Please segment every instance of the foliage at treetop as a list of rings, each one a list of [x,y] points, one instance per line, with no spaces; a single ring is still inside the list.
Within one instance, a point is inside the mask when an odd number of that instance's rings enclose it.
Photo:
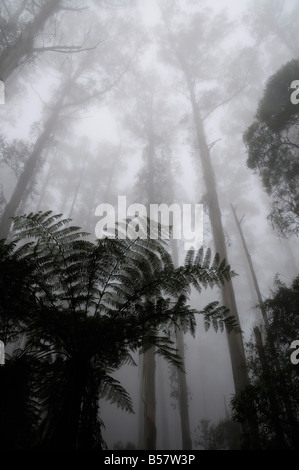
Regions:
[[[294,59],[286,64],[268,80],[263,97],[259,104],[255,122],[247,129],[244,135],[244,141],[248,150],[248,156],[247,165],[261,176],[263,185],[272,199],[272,211],[268,217],[279,233],[285,236],[291,234],[299,235],[299,138],[298,134],[299,114],[298,105],[291,104],[291,84],[299,75],[299,60]]]
[[[171,338],[170,326],[175,325],[195,333],[195,314],[203,314],[206,330],[210,327],[239,331],[238,325],[226,308],[213,301],[199,312],[188,304],[191,286],[198,290],[222,284],[234,274],[224,260],[216,254],[213,258],[209,249],[188,252],[183,266],[175,268],[164,240],[105,238],[92,242],[88,234],[71,225],[69,220],[48,212],[39,212],[14,218],[13,239],[9,242],[2,241],[0,246],[1,260],[1,289],[0,334],[6,341],[19,346],[0,371],[2,377],[21,360],[27,363],[27,372],[20,379],[27,388],[26,403],[31,412],[12,417],[11,430],[20,425],[32,429],[29,439],[31,447],[73,449],[91,449],[105,446],[101,436],[102,423],[99,416],[99,399],[107,399],[128,411],[133,411],[131,399],[126,391],[111,374],[124,364],[134,364],[132,353],[145,350],[155,344],[157,354],[162,355],[173,364],[180,366],[180,360]],[[1,415],[14,407],[17,393],[17,389],[1,401]],[[24,448],[22,437],[14,439],[6,430],[1,438],[9,447]]]

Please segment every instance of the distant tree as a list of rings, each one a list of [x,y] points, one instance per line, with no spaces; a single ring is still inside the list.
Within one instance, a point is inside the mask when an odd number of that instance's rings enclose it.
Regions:
[[[170,178],[173,171],[171,159],[171,147],[175,139],[175,123],[173,119],[174,112],[167,100],[167,89],[162,88],[157,70],[140,70],[136,67],[133,74],[133,91],[131,81],[127,89],[132,96],[133,109],[130,113],[126,111],[125,122],[134,138],[139,140],[142,146],[142,163],[136,179],[134,199],[145,204],[149,212],[150,204],[174,203],[174,199],[170,197]],[[140,404],[141,411],[140,416],[140,437],[140,445],[148,449],[155,449],[157,432],[156,425],[156,364],[154,347],[146,352],[142,359],[142,378]]]
[[[248,399],[255,400],[260,434],[261,449],[299,449],[298,395],[299,391],[299,374],[298,365],[292,363],[291,358],[292,351],[291,343],[299,338],[299,277],[296,277],[289,288],[276,277],[272,296],[262,302],[270,322],[265,332],[265,340],[260,339],[259,344],[256,343],[256,338],[248,343],[248,361],[250,373],[250,386],[234,396],[232,400],[233,418],[242,423],[250,411],[248,407]],[[245,435],[242,444],[245,449],[251,439],[251,435]],[[267,364],[266,374],[263,365],[265,360]]]
[[[291,102],[291,83],[299,77],[299,60],[292,60],[277,71],[268,81],[262,98],[259,104],[256,116],[256,121],[245,131],[244,140],[248,150],[248,156],[247,165],[261,176],[264,187],[272,199],[272,210],[269,216],[270,221],[280,235],[287,236],[293,234],[299,236],[299,124],[299,107]]]
[[[101,398],[107,399],[128,411],[132,411],[132,402],[127,392],[111,374],[125,363],[134,364],[130,353],[140,349],[144,352],[154,345],[157,354],[162,355],[173,364],[180,365],[180,359],[169,334],[168,323],[180,323],[195,333],[195,313],[202,313],[207,327],[234,329],[238,326],[225,307],[213,301],[200,311],[190,308],[188,301],[190,284],[199,289],[225,282],[231,277],[232,273],[229,266],[216,255],[213,259],[210,251],[188,252],[184,266],[175,269],[170,256],[161,240],[123,239],[103,238],[94,243],[85,238],[86,234],[59,216],[40,212],[14,219],[14,242],[3,246],[4,261],[15,265],[14,273],[20,281],[12,292],[8,290],[13,305],[18,305],[17,318],[22,317],[22,329],[14,332],[14,324],[6,319],[2,324],[9,326],[14,334],[13,343],[24,337],[23,355],[38,362],[32,383],[29,373],[27,383],[31,391],[30,397],[36,399],[35,417],[38,421],[38,437],[35,447],[62,449],[96,449],[105,446],[101,436],[102,423],[99,416]],[[31,309],[28,315],[26,303],[20,302],[23,286],[22,275],[29,293]],[[1,270],[3,290],[7,287],[6,271]],[[2,378],[10,364],[9,360],[0,370]],[[0,410],[7,417],[7,409],[3,401]],[[19,264],[30,272],[17,273]],[[0,313],[4,316],[8,313],[4,310]],[[10,317],[15,314],[11,308]]]
[[[196,432],[196,436],[194,443],[195,448],[201,448],[205,450],[240,450],[240,438],[239,425],[235,422],[227,418],[220,421],[216,424],[211,423],[210,420],[202,419],[197,427]]]
[[[8,143],[5,138],[0,138],[0,145],[3,149],[4,156],[2,161],[13,168],[18,177],[17,182],[9,200],[6,205],[1,216],[0,225],[0,238],[7,238],[11,227],[11,218],[18,214],[20,204],[25,202],[31,190],[41,164],[45,149],[57,131],[59,126],[65,125],[66,117],[72,112],[90,104],[91,100],[99,100],[119,83],[131,64],[132,58],[124,64],[127,58],[126,51],[122,57],[123,62],[107,66],[110,72],[113,68],[113,77],[103,78],[103,82],[98,83],[88,74],[87,69],[91,74],[90,67],[104,75],[109,74],[108,70],[102,70],[102,64],[94,61],[93,50],[85,53],[78,62],[68,62],[64,64],[61,83],[57,86],[54,100],[45,110],[46,117],[34,144],[30,146],[18,140]],[[13,163],[9,162],[12,157]],[[19,164],[24,161],[23,165]]]
[[[263,41],[268,47],[267,51],[274,50],[276,54],[277,46],[283,50],[284,56],[288,53],[294,58],[299,58],[299,46],[296,22],[292,20],[299,15],[299,10],[297,2],[286,2],[283,0],[265,0],[261,2],[258,0],[250,0],[249,5],[248,14],[245,16],[251,27],[251,32],[260,45]]]
[[[134,444],[132,442],[128,441],[125,446],[121,441],[117,441],[113,446],[113,449],[116,450],[136,450],[136,448]]]
[[[76,1],[69,5],[61,0],[43,0],[39,3],[28,0],[21,0],[13,1],[9,0],[1,3],[3,3],[0,12],[0,29],[1,33],[0,46],[0,78],[4,81],[19,67],[32,60],[40,53],[49,51],[63,53],[79,52],[87,49],[83,45],[87,38],[82,38],[82,44],[66,44],[61,41],[62,35],[59,38],[59,20],[58,16],[67,10],[80,13],[81,9]],[[44,28],[50,21],[50,28],[44,32]],[[46,37],[48,41],[44,42]]]
[[[199,8],[195,1],[186,2],[187,7],[183,9],[177,4],[166,0],[161,3],[161,13],[165,28],[160,37],[160,55],[164,63],[169,63],[175,70],[179,78],[179,85],[188,100],[191,109],[194,138],[194,153],[204,181],[210,226],[213,238],[215,249],[223,258],[228,259],[227,248],[216,179],[212,161],[211,146],[208,141],[206,131],[207,118],[242,92],[245,86],[247,73],[239,75],[237,81],[232,78],[236,75],[228,73],[223,78],[223,69],[230,69],[230,59],[223,53],[222,42],[231,31],[232,25],[224,11],[215,14],[211,8]],[[248,384],[248,376],[246,368],[246,360],[242,334],[232,334],[227,337],[235,390],[240,390]],[[238,323],[239,317],[233,283],[229,281],[221,290],[223,300]],[[249,425],[252,429],[257,426],[254,420],[254,406]]]

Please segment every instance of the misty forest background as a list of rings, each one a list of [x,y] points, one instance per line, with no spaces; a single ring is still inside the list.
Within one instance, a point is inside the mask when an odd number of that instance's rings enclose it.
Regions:
[[[5,87],[5,104],[1,104],[0,165],[0,234],[1,272],[0,338],[5,345],[5,364],[0,366],[0,448],[47,449],[299,449],[298,366],[291,361],[291,343],[299,339],[298,272],[299,196],[298,190],[299,106],[291,103],[291,83],[299,78],[298,2],[294,0],[235,1],[101,0],[2,0],[0,9],[0,77]],[[95,239],[96,208],[101,202],[117,206],[117,197],[126,195],[128,203],[204,204],[204,246],[197,252],[184,252],[183,241]]]

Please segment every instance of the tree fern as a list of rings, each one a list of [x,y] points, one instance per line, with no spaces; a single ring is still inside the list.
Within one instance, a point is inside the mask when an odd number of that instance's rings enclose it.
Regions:
[[[165,240],[154,239],[105,238],[92,242],[85,232],[70,224],[70,220],[46,211],[14,218],[13,230],[14,238],[12,245],[0,244],[1,257],[18,267],[25,266],[28,271],[20,281],[19,292],[26,286],[30,295],[31,314],[26,316],[23,323],[27,339],[27,352],[40,362],[39,385],[34,393],[39,396],[40,410],[42,418],[41,427],[57,429],[57,436],[47,433],[50,442],[59,442],[59,431],[56,425],[62,415],[68,417],[78,429],[68,444],[80,449],[80,429],[94,428],[90,436],[99,436],[98,429],[99,425],[97,397],[106,398],[131,412],[132,404],[127,393],[110,373],[130,361],[130,352],[143,351],[154,345],[156,352],[178,367],[181,363],[169,331],[174,325],[194,335],[196,327],[196,315],[203,314],[205,329],[212,327],[217,331],[225,328],[229,331],[238,327],[225,308],[214,302],[200,310],[189,307],[189,298],[192,286],[197,290],[222,284],[233,275],[229,266],[216,254],[213,258],[210,250],[188,251],[183,265],[176,269],[168,252]],[[61,403],[60,413],[56,409],[58,396]],[[71,393],[72,384],[76,384],[76,393]],[[74,403],[74,409],[71,415],[70,403]]]

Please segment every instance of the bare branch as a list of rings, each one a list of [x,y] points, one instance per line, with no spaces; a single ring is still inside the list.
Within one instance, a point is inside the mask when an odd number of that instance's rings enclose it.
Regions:
[[[210,149],[219,141],[223,139],[221,138],[218,139],[214,141],[210,144],[208,146],[209,150]]]
[[[71,7],[60,7],[60,10],[69,11],[81,11],[86,10],[90,7],[83,7],[79,8]]]
[[[246,74],[244,78],[243,83],[237,90],[228,97],[219,103],[210,110],[202,119],[203,121],[217,109],[223,105],[227,104],[229,102],[234,98],[240,93],[243,91],[246,86],[251,64],[250,64],[247,70]],[[258,42],[255,49],[258,50],[260,45]],[[254,56],[252,56],[252,62],[254,58]]]
[[[67,54],[71,52],[73,53],[87,51],[96,49],[100,43],[105,42],[103,41],[99,41],[95,46],[84,48],[81,46],[57,46],[59,45],[40,47],[34,47],[33,50],[35,52],[56,52],[63,53]]]
[[[286,137],[282,139],[282,144],[288,146],[292,148],[299,148],[299,144],[298,146],[295,142],[290,141],[289,137]]]
[[[121,81],[123,77],[131,67],[136,57],[140,47],[141,42],[137,47],[132,57],[128,63],[119,75],[108,85],[102,89],[90,95],[86,96],[80,100],[75,102],[70,103],[63,106],[64,108],[74,106],[76,106],[85,102],[91,99],[97,98],[103,95],[108,92],[114,87]]]
[[[220,102],[216,105],[204,116],[202,118],[203,121],[209,116],[217,109],[222,106],[228,103],[235,97],[243,91],[246,85],[245,81],[244,81],[243,85],[239,88],[233,93],[229,96]]]
[[[37,91],[37,89],[36,91],[32,85],[31,83],[30,85],[31,89],[33,90],[36,95],[37,95],[44,106],[49,108],[48,104],[44,102],[40,95]]]

